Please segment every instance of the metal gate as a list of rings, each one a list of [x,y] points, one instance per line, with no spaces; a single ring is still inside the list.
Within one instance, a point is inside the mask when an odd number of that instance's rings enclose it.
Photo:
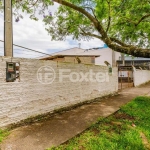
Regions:
[[[133,81],[133,72],[132,68],[128,69],[130,68],[121,67],[123,68],[119,68],[118,73],[118,89],[121,89],[119,90],[126,88],[133,87],[134,86]]]

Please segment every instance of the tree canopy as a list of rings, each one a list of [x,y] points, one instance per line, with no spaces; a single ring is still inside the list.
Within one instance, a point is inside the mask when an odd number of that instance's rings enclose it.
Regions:
[[[37,18],[35,15],[35,11],[39,11],[39,15],[40,14],[44,16],[43,22],[44,21],[46,25],[46,29],[52,37],[52,40],[64,40],[68,36],[73,36],[73,38],[78,40],[85,39],[89,40],[94,37],[100,39],[105,43],[112,49],[119,52],[139,57],[150,57],[150,0],[13,0],[13,5],[15,10],[14,13],[17,17],[18,20],[22,16],[16,11],[21,9],[26,12],[31,14],[30,18],[37,20]],[[50,15],[45,15],[45,11],[49,10],[49,6],[54,4],[54,2],[59,3],[60,5],[57,12],[53,16],[50,11]]]

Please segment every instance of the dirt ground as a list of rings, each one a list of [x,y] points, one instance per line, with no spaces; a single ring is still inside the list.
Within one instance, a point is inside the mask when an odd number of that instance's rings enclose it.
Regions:
[[[125,104],[137,96],[142,95],[150,95],[150,83],[147,84],[136,88],[131,88],[125,89],[119,92],[119,95],[107,98],[104,98],[97,102],[94,102],[90,104],[86,104],[69,111],[65,112],[55,115],[48,120],[30,125],[19,127],[11,131],[10,135],[7,138],[1,145],[1,150],[44,150],[47,148],[51,148],[49,147],[60,145],[60,144],[65,142],[76,135],[82,132],[89,127],[92,123],[96,122],[99,117],[106,117],[119,110],[120,106],[124,105]]]

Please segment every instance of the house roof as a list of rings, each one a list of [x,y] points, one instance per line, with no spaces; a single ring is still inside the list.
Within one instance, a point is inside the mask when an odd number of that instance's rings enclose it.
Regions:
[[[67,57],[65,56],[72,57],[76,56],[80,57],[78,56],[82,57],[86,56],[87,57],[93,56],[97,57],[101,56],[104,52],[105,50],[105,52],[107,51],[111,51],[111,50],[110,48],[96,49],[91,49],[87,50],[79,48],[74,48],[66,50],[65,50],[58,52],[54,53],[50,56],[45,56],[38,59],[45,60],[49,60],[59,57]]]
[[[76,54],[81,53],[85,51],[85,50],[80,48],[74,47],[76,48],[73,48],[61,51],[57,52],[51,54],[51,56],[47,56],[47,55],[40,57],[37,59],[42,59],[46,58],[44,59],[57,55],[78,55]]]
[[[40,59],[43,60],[52,60],[56,58],[70,57],[86,57],[84,56],[89,57],[99,57],[101,55],[83,55],[77,54],[75,55],[58,55],[50,56],[43,58]]]

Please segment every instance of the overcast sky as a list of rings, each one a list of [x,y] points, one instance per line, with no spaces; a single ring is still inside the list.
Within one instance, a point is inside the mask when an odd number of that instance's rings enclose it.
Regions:
[[[39,21],[37,21],[31,20],[28,15],[23,14],[24,18],[25,19],[21,19],[18,23],[14,21],[16,19],[13,19],[13,40],[14,44],[15,44],[29,48],[40,51],[46,53],[50,54],[55,52],[71,48],[76,47],[78,47],[78,44],[81,43],[81,48],[85,49],[95,47],[101,47],[103,46],[103,42],[99,41],[101,40],[96,39],[88,41],[76,41],[71,39],[71,37],[68,37],[66,41],[51,41],[51,37],[50,36],[45,29],[44,23],[43,23],[41,18]],[[14,57],[27,57],[31,58],[40,56],[42,56],[37,53],[31,52],[21,49],[17,47],[14,47]],[[0,40],[4,40],[4,14],[0,13]],[[4,48],[3,43],[0,42],[0,56],[4,56],[3,55]],[[58,5],[54,4],[56,5],[50,7],[50,10],[53,14],[57,9]]]

